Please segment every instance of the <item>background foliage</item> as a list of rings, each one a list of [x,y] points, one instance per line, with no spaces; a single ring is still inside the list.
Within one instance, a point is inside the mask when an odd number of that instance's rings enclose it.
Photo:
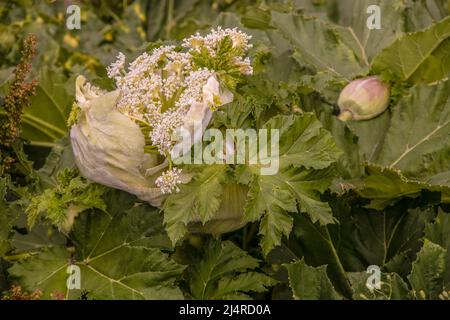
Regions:
[[[31,79],[37,79],[36,91],[24,109],[15,143],[3,151],[15,158],[12,166],[0,168],[0,289],[5,298],[98,299],[448,299],[450,291],[450,87],[450,0],[293,0],[289,1],[211,0],[38,1],[18,0],[0,3],[0,121],[6,121],[4,103],[14,78],[14,68],[20,62],[23,40],[31,33],[37,37],[37,55],[32,61]],[[132,57],[159,44],[174,41],[217,25],[240,28],[252,35],[255,76],[239,87],[235,102],[215,114],[212,125],[219,128],[280,128],[280,172],[274,176],[261,176],[252,165],[201,167],[194,180],[168,199],[162,212],[126,193],[94,184],[77,175],[67,136],[67,123],[74,100],[74,78],[81,73],[104,89],[113,89],[104,69],[120,51]],[[352,79],[377,73],[393,85],[390,109],[370,121],[344,123],[337,120],[337,98],[341,89]],[[199,216],[203,224],[212,220],[227,192],[225,182],[246,187],[244,228],[221,236],[189,233],[189,223]],[[66,8],[70,3],[81,5],[81,31],[65,28]],[[73,263],[82,269],[82,290],[66,289],[66,267]],[[368,4],[379,4],[382,14],[382,30],[369,30],[366,26]],[[382,271],[382,289],[369,290],[365,284],[369,265],[378,265]],[[73,230],[64,229],[64,221],[74,221]]]

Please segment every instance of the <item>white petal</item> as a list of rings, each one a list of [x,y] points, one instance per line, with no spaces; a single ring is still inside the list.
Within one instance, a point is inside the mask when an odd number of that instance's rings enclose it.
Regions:
[[[85,79],[80,77],[77,81],[77,95],[82,95],[76,98],[85,99],[78,123],[72,126],[70,133],[71,142],[76,164],[83,176],[95,182],[114,188],[120,189],[133,194],[155,206],[160,206],[163,198],[161,193],[154,183],[156,178],[146,178],[143,173],[147,170],[151,170],[145,165],[152,165],[162,171],[167,164],[159,166],[144,153],[145,139],[138,125],[115,109],[120,93],[115,91],[96,97],[84,95]]]

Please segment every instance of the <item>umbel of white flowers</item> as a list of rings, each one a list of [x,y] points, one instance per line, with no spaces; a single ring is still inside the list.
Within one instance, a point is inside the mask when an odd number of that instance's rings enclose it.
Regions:
[[[233,94],[220,80],[236,70],[242,76],[253,74],[250,59],[246,56],[251,44],[249,44],[250,36],[236,29],[223,29],[219,27],[205,36],[197,34],[183,41],[181,49],[174,46],[164,46],[142,54],[126,67],[126,57],[120,52],[115,62],[108,67],[108,76],[116,82],[117,90],[110,92],[104,92],[88,83],[84,77],[79,76],[76,81],[76,102],[71,118],[73,122],[70,132],[71,141],[76,163],[82,175],[98,183],[132,193],[155,206],[160,206],[166,194],[179,191],[179,184],[189,181],[191,175],[173,166],[170,154],[179,142],[176,134],[180,129],[194,132],[194,123],[202,122],[204,129],[208,126],[215,109],[233,101]],[[220,64],[221,70],[214,70],[216,59],[227,62]],[[194,143],[203,137],[195,136]]]

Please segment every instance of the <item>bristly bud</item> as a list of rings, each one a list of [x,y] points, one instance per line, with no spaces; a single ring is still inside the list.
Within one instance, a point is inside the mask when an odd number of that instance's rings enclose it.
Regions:
[[[343,121],[354,120],[366,120],[374,118],[386,110],[389,104],[390,98],[390,88],[389,84],[384,83],[376,76],[372,76],[366,78],[358,79],[348,84],[342,91],[338,100],[338,105],[341,112],[338,118]]]

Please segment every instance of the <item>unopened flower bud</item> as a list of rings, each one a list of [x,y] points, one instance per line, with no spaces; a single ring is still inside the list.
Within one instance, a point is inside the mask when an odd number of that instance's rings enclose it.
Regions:
[[[341,112],[338,118],[343,121],[352,120],[366,120],[374,118],[386,110],[389,104],[390,96],[390,88],[389,84],[384,83],[376,76],[359,79],[351,82],[343,89],[338,100],[338,105]]]

